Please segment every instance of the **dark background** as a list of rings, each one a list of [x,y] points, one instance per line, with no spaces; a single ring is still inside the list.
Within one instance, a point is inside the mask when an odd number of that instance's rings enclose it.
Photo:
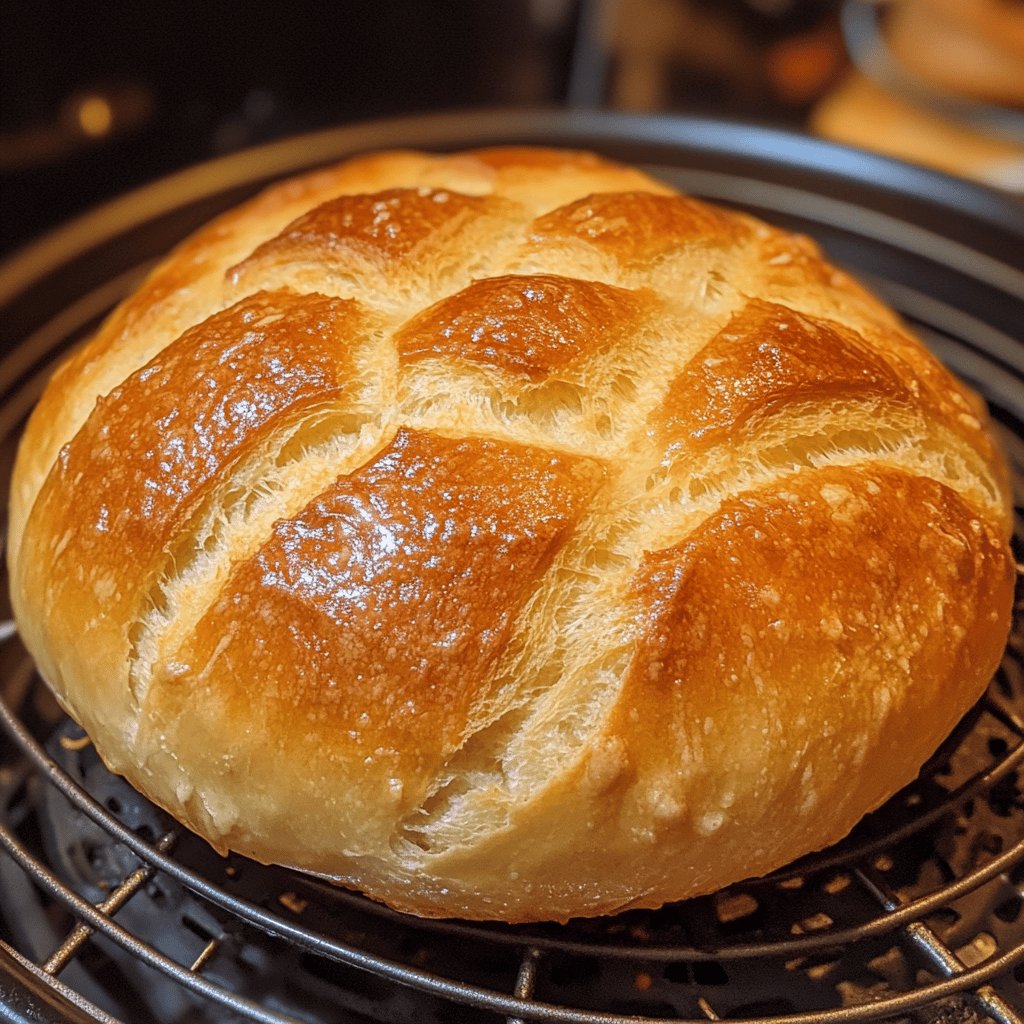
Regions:
[[[0,5],[0,255],[5,255],[78,212],[176,169],[260,142],[343,123],[399,113],[492,106],[587,105],[708,113],[800,126],[809,104],[832,75],[827,56],[836,4],[827,0],[593,0],[356,0],[352,2],[173,2],[7,2]],[[644,73],[652,46],[659,52],[655,78]]]

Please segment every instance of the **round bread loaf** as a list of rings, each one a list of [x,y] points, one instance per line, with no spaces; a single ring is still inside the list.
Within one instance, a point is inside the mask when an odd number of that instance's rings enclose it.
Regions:
[[[983,690],[1000,657],[1009,624],[1013,576],[1007,473],[985,429],[985,411],[886,309],[802,238],[679,194],[641,173],[587,154],[494,148],[443,157],[402,151],[364,157],[277,186],[187,239],[56,373],[24,433],[14,478],[9,553],[18,625],[44,676],[109,766],[219,849],[322,874],[411,913],[515,921],[601,914],[703,894],[831,843],[911,778]]]

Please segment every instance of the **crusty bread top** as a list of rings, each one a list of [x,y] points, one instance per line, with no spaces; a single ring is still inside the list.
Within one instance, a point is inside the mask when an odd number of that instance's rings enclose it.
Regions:
[[[43,673],[110,765],[218,846],[333,876],[415,912],[515,919],[567,916],[679,899],[767,869],[837,838],[908,779],[983,688],[1006,638],[1012,583],[1007,473],[985,429],[985,411],[873,296],[824,260],[812,242],[676,193],[640,172],[583,153],[501,148],[443,157],[398,152],[365,157],[277,186],[189,238],[56,374],[24,434],[12,490],[10,558],[18,624]]]

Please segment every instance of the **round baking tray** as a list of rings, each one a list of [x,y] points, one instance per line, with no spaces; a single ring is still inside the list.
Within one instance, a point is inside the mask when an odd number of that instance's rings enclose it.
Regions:
[[[557,927],[506,927],[414,920],[289,872],[216,856],[109,775],[52,706],[13,634],[3,637],[0,667],[0,846],[0,1020],[154,1019],[161,1006],[187,1020],[484,1021],[523,1019],[585,1023],[655,1019],[826,1022],[898,1019],[1020,1022],[1024,996],[1024,805],[1017,774],[1024,757],[1024,632],[1020,599],[1007,659],[987,694],[911,787],[869,818],[841,845],[761,880],[670,908]],[[277,143],[189,170],[115,200],[48,236],[0,266],[0,483],[5,488],[18,432],[60,353],[86,337],[159,255],[194,228],[274,179],[370,149],[395,147],[443,150],[510,142],[585,148],[637,164],[686,191],[739,207],[815,237],[830,255],[894,304],[947,363],[988,398],[1018,485],[1024,474],[1024,207],[985,189],[885,159],[779,131],[713,121],[570,112],[477,112],[357,125]],[[117,991],[133,964],[139,964],[151,993]],[[58,938],[43,950],[29,911],[44,914]],[[86,844],[90,869],[66,853]]]

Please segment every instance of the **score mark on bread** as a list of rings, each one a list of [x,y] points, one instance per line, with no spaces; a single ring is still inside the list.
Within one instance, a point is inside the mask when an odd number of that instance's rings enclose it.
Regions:
[[[836,840],[907,781],[985,688],[1008,632],[1013,576],[1007,478],[978,403],[879,302],[823,258],[812,242],[674,192],[640,172],[587,154],[510,147],[440,157],[408,152],[370,155],[277,186],[190,237],[54,376],[23,437],[13,485],[9,553],[18,626],[49,684],[109,765],[219,848],[331,876],[405,911],[506,920],[562,919],[687,898],[772,868]]]

